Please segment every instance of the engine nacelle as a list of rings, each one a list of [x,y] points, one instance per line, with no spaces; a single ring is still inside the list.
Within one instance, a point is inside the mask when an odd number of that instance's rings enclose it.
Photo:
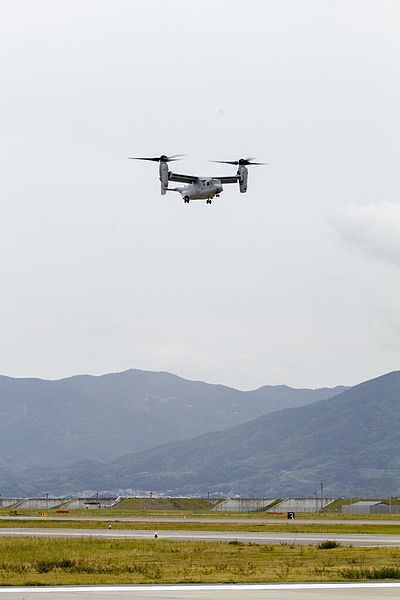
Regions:
[[[165,195],[168,187],[169,174],[167,161],[161,160],[160,159],[159,168],[159,177],[161,184],[161,195]]]
[[[237,173],[239,177],[239,184],[240,192],[243,193],[247,192],[247,188],[248,170],[245,165],[239,165],[238,171]]]

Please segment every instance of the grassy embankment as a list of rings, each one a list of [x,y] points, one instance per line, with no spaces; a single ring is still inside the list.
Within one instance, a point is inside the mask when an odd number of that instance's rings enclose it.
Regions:
[[[175,511],[208,512],[221,502],[218,500],[207,501],[207,499],[195,498],[124,498],[114,506],[107,510],[109,511],[115,512],[158,511]]]
[[[0,539],[0,585],[52,585],[142,583],[266,582],[277,581],[344,581],[370,579],[400,578],[400,550],[383,548],[344,548],[320,549],[316,547],[284,545],[280,546],[214,542],[172,542],[165,540],[73,540],[39,539],[25,537],[16,539]]]
[[[226,512],[212,510],[222,501],[191,498],[125,498],[109,509],[71,509],[61,506],[50,509],[21,509],[17,506],[0,508],[0,516],[16,515],[27,516],[38,516],[45,513],[52,517],[85,517],[89,518],[110,517],[116,518],[123,517],[142,518],[146,517],[157,518],[207,517],[209,519],[233,518],[237,520],[256,519],[274,519],[281,520],[286,517],[286,513],[268,513],[263,510],[251,512]],[[350,520],[377,520],[381,521],[400,520],[400,514],[376,514],[372,515],[366,514],[353,514],[341,513],[341,506],[360,499],[354,498],[352,499],[339,499],[326,507],[321,511],[310,513],[296,513],[296,519],[301,520],[318,519],[329,520],[333,519]],[[400,500],[392,499],[392,505],[400,504]],[[58,513],[59,508],[66,512]]]

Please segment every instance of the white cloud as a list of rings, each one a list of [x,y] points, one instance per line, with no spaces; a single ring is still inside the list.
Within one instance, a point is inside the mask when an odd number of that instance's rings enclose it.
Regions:
[[[384,260],[392,262],[400,266],[400,204],[385,201],[378,203],[374,203],[366,205],[354,205],[348,206],[329,216],[329,221],[333,227],[346,242],[356,245],[369,254]]]

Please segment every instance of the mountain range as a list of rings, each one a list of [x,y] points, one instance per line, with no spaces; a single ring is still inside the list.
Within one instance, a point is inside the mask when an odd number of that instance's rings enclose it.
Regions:
[[[207,432],[221,430],[278,409],[302,405],[335,395],[346,388],[340,387],[314,390],[290,388],[286,386],[265,386],[253,391],[241,391],[225,386],[187,380],[165,372],[152,372],[133,370],[99,376],[81,375],[55,381],[29,378],[22,379],[0,376],[0,468],[15,469],[35,465],[59,467],[75,461],[90,460],[109,461],[125,454],[144,451],[164,443],[188,439]]]
[[[360,384],[330,399],[318,401],[309,405],[274,412],[220,432],[203,435],[189,441],[172,444],[114,461],[109,466],[108,482],[123,484],[132,483],[141,488],[168,489],[170,493],[201,494],[218,491],[226,495],[234,494],[260,496],[312,495],[322,479],[327,496],[400,495],[400,372],[397,371]]]
[[[4,466],[0,471],[5,490],[28,495],[44,493],[71,494],[85,489],[100,490],[140,489],[157,491],[173,495],[203,495],[210,494],[275,497],[306,495],[311,496],[323,479],[326,496],[400,496],[400,371],[395,371],[353,387],[333,396],[307,404],[267,413],[249,421],[197,436],[188,440],[181,440],[104,461],[87,458],[67,465],[43,466],[10,470]]]

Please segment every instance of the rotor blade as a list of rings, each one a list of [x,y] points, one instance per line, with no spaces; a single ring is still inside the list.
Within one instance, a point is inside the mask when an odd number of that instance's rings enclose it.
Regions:
[[[211,160],[208,162],[218,163],[227,164],[238,165],[238,161],[229,161],[215,160]]]
[[[160,158],[158,157],[151,158],[149,157],[126,157],[129,159],[139,160],[143,160],[150,161],[159,162]]]
[[[177,154],[175,155],[168,156],[166,155],[162,155],[158,157],[126,157],[129,159],[139,160],[143,160],[157,162],[163,161],[166,162],[170,162],[180,160],[180,157],[186,156],[182,154]]]
[[[241,158],[241,159],[234,161],[225,161],[213,160],[209,162],[236,165],[264,165],[269,163],[254,162],[254,158]]]
[[[255,162],[255,161],[254,157],[245,158],[239,159],[238,164],[247,165],[265,165],[269,163],[258,162]]]

